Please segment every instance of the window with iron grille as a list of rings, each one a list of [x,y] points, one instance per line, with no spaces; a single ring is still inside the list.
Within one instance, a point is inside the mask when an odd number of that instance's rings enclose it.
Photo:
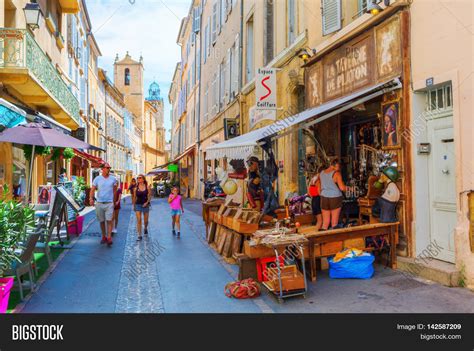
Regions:
[[[440,112],[452,109],[453,105],[452,100],[452,84],[447,84],[442,86],[441,86],[428,90],[427,95],[427,103],[426,105],[427,111],[434,112]]]

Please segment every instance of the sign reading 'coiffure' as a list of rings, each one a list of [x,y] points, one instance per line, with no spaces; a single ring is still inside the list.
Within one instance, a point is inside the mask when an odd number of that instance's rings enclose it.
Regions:
[[[268,68],[260,68],[256,70],[256,78],[255,82],[256,88],[256,110],[273,110],[277,109],[277,102],[276,79],[276,70]]]

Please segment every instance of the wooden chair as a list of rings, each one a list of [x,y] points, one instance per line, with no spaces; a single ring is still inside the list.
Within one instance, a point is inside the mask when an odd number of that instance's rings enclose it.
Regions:
[[[33,255],[35,248],[35,246],[39,239],[40,235],[39,233],[34,233],[29,235],[26,243],[25,248],[19,257],[20,262],[16,261],[12,264],[11,268],[5,272],[5,276],[16,276],[20,293],[21,300],[24,300],[23,287],[21,277],[28,273],[30,281],[30,291],[34,291],[34,283],[31,263],[33,259]]]

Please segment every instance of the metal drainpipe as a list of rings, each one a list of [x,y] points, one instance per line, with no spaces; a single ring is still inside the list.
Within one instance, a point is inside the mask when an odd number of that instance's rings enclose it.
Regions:
[[[243,76],[243,35],[244,37],[243,29],[244,25],[243,24],[243,18],[244,0],[241,0],[240,13],[240,28],[239,47],[240,45],[239,52],[239,80],[238,84],[239,96],[239,117],[240,119],[239,124],[240,134],[243,134],[243,110],[242,93],[241,88],[242,90]]]
[[[197,114],[197,142],[196,140],[197,148],[197,163],[198,165],[197,170],[198,176],[196,180],[198,185],[197,188],[197,197],[201,200],[201,189],[200,174],[203,172],[201,166],[202,168],[201,152],[200,147],[201,143],[200,136],[200,121],[201,99],[201,90],[202,68],[202,63],[200,60],[199,71],[199,77],[198,92],[199,106]],[[201,59],[202,55],[202,10],[200,16],[199,41],[199,45],[200,49],[199,51],[200,55],[199,60]],[[195,61],[196,63],[196,58]]]

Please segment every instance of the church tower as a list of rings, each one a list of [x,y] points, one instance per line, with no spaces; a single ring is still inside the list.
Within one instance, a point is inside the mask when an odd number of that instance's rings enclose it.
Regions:
[[[124,95],[126,107],[139,119],[138,124],[141,126],[144,114],[144,74],[143,59],[141,56],[138,62],[132,59],[128,52],[127,52],[124,58],[120,61],[117,53],[117,55],[114,63],[114,84]]]

